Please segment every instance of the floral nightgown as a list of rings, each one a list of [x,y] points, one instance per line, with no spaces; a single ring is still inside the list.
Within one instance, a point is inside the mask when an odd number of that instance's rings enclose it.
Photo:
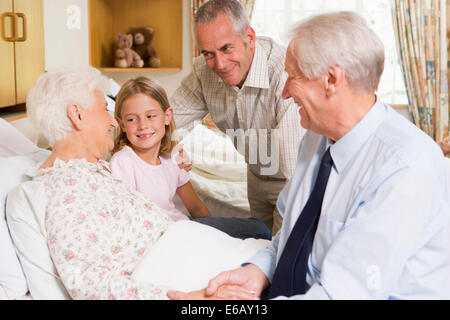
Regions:
[[[131,274],[144,255],[161,236],[172,222],[164,211],[146,199],[144,195],[134,191],[125,184],[111,176],[106,162],[90,163],[85,160],[71,160],[67,163],[57,159],[52,168],[34,170],[31,174],[35,181],[42,182],[47,195],[47,201],[45,225],[50,253],[60,277],[71,297],[75,299],[166,299],[167,288],[136,283]]]

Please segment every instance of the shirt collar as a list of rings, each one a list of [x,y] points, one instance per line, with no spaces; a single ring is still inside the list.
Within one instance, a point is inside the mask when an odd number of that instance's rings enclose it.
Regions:
[[[342,172],[350,161],[374,132],[385,118],[387,112],[387,108],[377,97],[376,102],[370,110],[356,126],[352,128],[349,132],[335,143],[333,145],[329,138],[326,146],[332,144],[330,151],[336,169],[338,173]]]
[[[265,54],[264,50],[257,40],[255,43],[255,51],[252,63],[248,74],[243,86],[269,89],[269,77],[268,72],[267,57]]]

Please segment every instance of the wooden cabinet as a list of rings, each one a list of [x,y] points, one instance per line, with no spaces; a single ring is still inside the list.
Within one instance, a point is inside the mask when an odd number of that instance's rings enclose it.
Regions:
[[[181,70],[182,66],[182,0],[89,0],[89,19],[90,51],[90,61],[91,65],[104,71],[156,71]],[[119,33],[125,34],[130,27],[151,26],[155,31],[152,46],[155,48],[162,63],[161,68],[114,68],[114,55],[116,47],[116,34]]]
[[[0,68],[1,72],[0,81],[0,107],[2,107],[25,103],[29,89],[34,85],[37,78],[45,70],[44,43],[43,14],[43,4],[42,0],[0,0],[1,29],[0,50]]]

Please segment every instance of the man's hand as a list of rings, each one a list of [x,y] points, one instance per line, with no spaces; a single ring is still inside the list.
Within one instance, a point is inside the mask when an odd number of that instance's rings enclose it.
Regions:
[[[208,287],[206,289],[205,294],[207,297],[217,295],[220,291],[221,286],[239,286],[247,292],[255,295],[256,298],[259,298],[262,292],[269,284],[269,282],[266,276],[259,268],[252,264],[249,264],[244,267],[235,269],[230,271],[226,271],[221,273],[217,276],[209,281]]]
[[[189,171],[192,169],[192,164],[190,159],[183,149],[183,146],[180,144],[178,148],[178,153],[175,157],[177,164],[180,169],[183,169],[188,172]]]
[[[257,299],[256,295],[252,292],[250,292],[242,287],[239,286],[227,285],[222,286],[212,295],[207,296],[205,293],[206,289],[196,291],[192,291],[187,293],[180,291],[168,291],[167,296],[172,300],[253,300]]]

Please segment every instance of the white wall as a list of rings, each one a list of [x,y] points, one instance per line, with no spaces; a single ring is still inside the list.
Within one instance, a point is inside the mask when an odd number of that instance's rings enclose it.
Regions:
[[[45,48],[45,58],[46,70],[50,70],[61,67],[74,66],[85,66],[89,64],[89,52],[88,17],[87,0],[44,0],[44,26]],[[71,22],[75,22],[70,18],[79,13],[79,24],[75,25]],[[67,13],[67,10],[72,7],[79,8],[79,12]]]
[[[88,0],[44,0],[44,22],[45,44],[45,54],[46,70],[50,70],[62,67],[73,67],[89,65],[89,41],[88,18]],[[192,68],[191,39],[190,12],[189,1],[183,0],[183,67],[181,71],[130,72],[105,72],[105,75],[113,79],[121,85],[128,79],[137,76],[146,76],[151,78],[156,81],[165,88],[169,96],[174,92],[183,78],[188,75]],[[77,24],[77,19],[73,19],[79,14],[79,24]],[[70,12],[69,8],[75,8]]]

